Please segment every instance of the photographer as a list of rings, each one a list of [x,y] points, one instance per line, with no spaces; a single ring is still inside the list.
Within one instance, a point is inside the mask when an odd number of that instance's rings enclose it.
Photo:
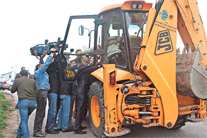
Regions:
[[[54,55],[54,52],[56,52],[56,50],[55,48],[51,48],[50,50],[50,54],[46,60],[45,64],[43,64],[43,61],[41,57],[40,64],[36,65],[35,71],[34,75],[36,79],[36,81],[40,89],[40,91],[38,95],[37,102],[37,107],[35,119],[33,131],[33,136],[36,137],[45,137],[45,135],[42,131],[42,126],[45,115],[45,110],[47,102],[47,96],[48,92],[50,89],[49,79],[46,70],[51,62]]]
[[[45,132],[52,134],[58,134],[59,132],[59,130],[58,129],[54,129],[54,127],[56,123],[57,112],[59,108],[59,98],[58,100],[60,89],[59,71],[58,61],[57,63],[56,60],[59,55],[61,51],[61,46],[60,44],[58,51],[59,49],[59,54],[57,56],[55,55],[54,61],[51,63],[46,71],[47,72],[49,76],[50,90],[48,92],[48,97],[49,105],[47,121],[46,125]]]

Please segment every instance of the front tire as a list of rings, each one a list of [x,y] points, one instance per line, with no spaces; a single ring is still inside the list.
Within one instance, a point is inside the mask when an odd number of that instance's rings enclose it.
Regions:
[[[100,137],[104,137],[105,123],[104,105],[103,85],[102,82],[97,81],[97,82],[92,83],[90,87],[89,94],[89,101],[90,125],[91,130],[93,134],[100,138]]]

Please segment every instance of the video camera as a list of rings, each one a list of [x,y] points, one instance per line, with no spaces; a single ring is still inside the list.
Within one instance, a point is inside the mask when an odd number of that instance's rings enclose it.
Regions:
[[[63,45],[63,40],[62,42],[60,38],[58,38],[57,42],[49,42],[49,44],[47,39],[45,40],[45,44],[37,44],[37,45],[30,48],[31,55],[35,56],[39,56],[43,55],[43,52],[46,51],[48,55],[51,53],[50,49],[53,48],[54,48],[57,50],[52,52],[58,52],[60,50],[61,46],[62,43]],[[64,48],[67,48],[67,44],[66,47]]]

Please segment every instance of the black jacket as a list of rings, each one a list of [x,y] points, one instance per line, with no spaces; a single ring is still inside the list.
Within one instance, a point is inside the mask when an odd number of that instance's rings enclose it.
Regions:
[[[55,59],[54,63],[55,62],[56,62],[58,66],[58,73],[60,90],[59,94],[62,95],[62,94],[71,95],[73,94],[73,88],[72,90],[73,84],[71,83],[67,83],[69,82],[64,81],[63,74],[65,67],[66,69],[67,63],[66,59],[63,55],[59,54]]]
[[[72,95],[73,93],[73,84],[71,83],[66,82],[62,81],[60,83],[60,95],[64,94],[68,95]]]
[[[59,94],[60,84],[58,73],[58,64],[56,62],[52,62],[49,66],[47,70],[45,71],[48,73],[49,77],[50,89],[48,93],[55,93]]]

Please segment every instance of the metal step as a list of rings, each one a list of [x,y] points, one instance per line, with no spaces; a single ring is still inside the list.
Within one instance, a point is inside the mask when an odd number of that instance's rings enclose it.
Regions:
[[[116,133],[109,134],[106,132],[103,133],[108,137],[116,137],[125,135],[131,132],[132,131],[128,128],[121,128],[121,131]]]

